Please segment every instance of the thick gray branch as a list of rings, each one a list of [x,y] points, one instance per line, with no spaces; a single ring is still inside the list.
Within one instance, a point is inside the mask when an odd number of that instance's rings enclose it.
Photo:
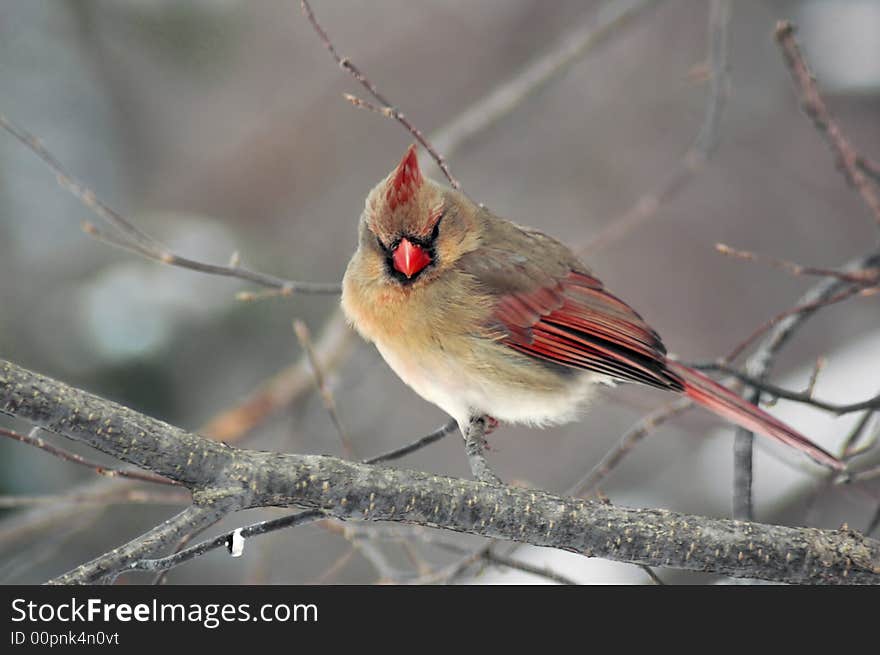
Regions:
[[[321,510],[338,519],[381,520],[427,526],[560,549],[618,561],[796,583],[880,583],[880,543],[850,530],[795,528],[692,516],[656,509],[632,509],[554,495],[543,492],[355,463],[317,455],[280,454],[237,449],[215,443],[66,385],[0,360],[0,412],[18,417],[185,484],[193,490],[196,505],[222,507],[224,512],[260,506],[297,506]],[[88,581],[74,571],[58,580],[66,582]]]

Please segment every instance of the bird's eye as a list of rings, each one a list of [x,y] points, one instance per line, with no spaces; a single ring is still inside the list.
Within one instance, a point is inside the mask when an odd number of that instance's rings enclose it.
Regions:
[[[439,234],[440,223],[445,215],[445,212],[440,215],[440,216],[435,223],[433,229],[431,237],[431,241],[436,240]]]

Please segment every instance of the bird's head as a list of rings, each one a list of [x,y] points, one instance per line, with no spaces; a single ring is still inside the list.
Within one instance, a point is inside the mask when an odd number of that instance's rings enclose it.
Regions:
[[[360,228],[360,246],[364,254],[378,264],[380,259],[384,274],[388,280],[404,285],[427,282],[455,264],[461,255],[476,247],[478,236],[474,231],[476,206],[460,193],[446,188],[423,176],[419,166],[415,145],[412,145],[392,172],[374,188],[368,196]]]

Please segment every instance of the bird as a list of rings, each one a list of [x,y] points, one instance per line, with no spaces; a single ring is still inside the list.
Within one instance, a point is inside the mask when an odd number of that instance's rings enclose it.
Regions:
[[[341,306],[348,321],[365,340],[372,343],[396,375],[420,396],[445,411],[458,423],[463,435],[474,420],[485,420],[492,429],[499,424],[524,424],[536,427],[559,425],[579,419],[600,386],[634,383],[682,394],[726,420],[797,449],[819,463],[838,471],[845,468],[842,461],[792,428],[699,371],[670,358],[658,333],[631,307],[608,290],[600,280],[565,244],[539,231],[499,217],[461,192],[423,176],[413,143],[396,167],[368,193],[358,226],[358,244],[344,274]]]

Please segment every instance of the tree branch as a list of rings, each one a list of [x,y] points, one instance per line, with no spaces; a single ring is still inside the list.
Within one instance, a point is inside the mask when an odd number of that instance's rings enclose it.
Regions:
[[[106,581],[110,582],[132,562],[174,545],[185,534],[210,526],[221,518],[226,513],[221,507],[192,505],[141,536],[62,575],[49,581],[49,584],[94,584]]]
[[[241,538],[247,538],[282,529],[293,527],[317,520],[323,517],[323,513],[316,510],[310,510],[270,520],[260,522],[219,535],[188,548],[183,549],[168,556],[156,559],[143,559],[131,561],[120,573],[127,570],[156,571],[166,571],[218,548],[227,546],[234,534],[238,533]]]
[[[799,327],[826,303],[835,298],[846,295],[852,289],[859,290],[859,286],[839,277],[827,277],[820,280],[799,299],[797,312],[789,313],[776,321],[759,346],[746,362],[745,373],[752,380],[763,383],[775,360],[777,354]],[[750,518],[752,513],[752,485],[753,433],[743,428],[737,428],[734,446],[734,487],[733,504],[734,516]],[[880,263],[880,253],[873,253],[846,264],[841,270],[846,273],[874,268]],[[748,399],[756,405],[760,402],[761,392],[756,386]]]
[[[644,12],[658,4],[658,0],[642,0],[634,2],[608,2],[594,23],[578,28],[559,41],[551,50],[530,62],[511,79],[497,86],[431,137],[438,150],[449,156],[474,137],[492,127],[518,107],[527,99],[540,91],[557,79],[586,54],[628,25]]]
[[[97,474],[107,477],[116,477],[165,485],[173,485],[177,483],[162,477],[139,472],[109,468],[95,462],[90,461],[75,453],[69,452],[46,442],[37,435],[39,428],[35,428],[28,436],[13,431],[0,428],[0,436],[8,438],[41,449],[62,460],[72,462],[91,469]]]
[[[198,436],[4,361],[0,361],[0,412],[20,418],[187,485],[193,492],[196,505],[145,535],[54,580],[61,583],[91,582],[108,577],[159,549],[172,546],[183,533],[211,523],[227,512],[261,506],[298,506],[341,519],[392,521],[433,527],[565,550],[618,561],[796,583],[880,583],[880,543],[850,530],[826,530],[777,526],[693,516],[656,509],[631,509],[525,489],[450,478],[421,472],[384,468],[315,455],[281,454],[232,448]]]
[[[58,160],[42,143],[37,137],[14,124],[5,116],[0,113],[0,127],[34,153],[55,175],[60,186],[69,192],[110,226],[112,232],[103,232],[90,222],[83,225],[86,233],[113,246],[121,248],[157,262],[208,274],[236,278],[276,290],[282,295],[300,293],[338,295],[341,291],[340,283],[316,283],[287,280],[240,266],[237,253],[233,255],[228,266],[211,264],[194,260],[174,253],[156,239],[139,229],[130,221],[99,199],[96,193],[72,177]]]
[[[708,66],[710,72],[709,85],[702,124],[693,143],[662,183],[655,189],[640,197],[630,209],[607,224],[587,242],[577,249],[578,254],[587,255],[601,250],[610,243],[620,239],[656,215],[662,204],[677,195],[704,167],[714,154],[720,142],[720,124],[729,91],[728,50],[728,27],[731,10],[731,0],[713,0],[710,7],[708,26],[709,41]]]
[[[849,183],[854,186],[873,215],[876,223],[880,224],[880,195],[865,174],[866,164],[846,138],[838,125],[831,115],[819,91],[815,80],[805,60],[795,37],[795,26],[789,21],[779,21],[776,26],[775,35],[793,79],[798,88],[802,107],[817,129],[828,141],[840,167]]]
[[[307,0],[301,0],[301,9],[322,42],[340,67],[350,73],[354,79],[358,82],[379,102],[383,105],[381,111],[390,117],[395,119],[420,143],[431,156],[440,168],[452,187],[457,190],[461,190],[461,185],[453,176],[444,158],[434,147],[428,138],[400,111],[395,107],[389,101],[370,80],[349,58],[340,56],[329,36],[317,20],[311,7]],[[368,103],[352,96],[355,105],[361,104],[368,107]]]

